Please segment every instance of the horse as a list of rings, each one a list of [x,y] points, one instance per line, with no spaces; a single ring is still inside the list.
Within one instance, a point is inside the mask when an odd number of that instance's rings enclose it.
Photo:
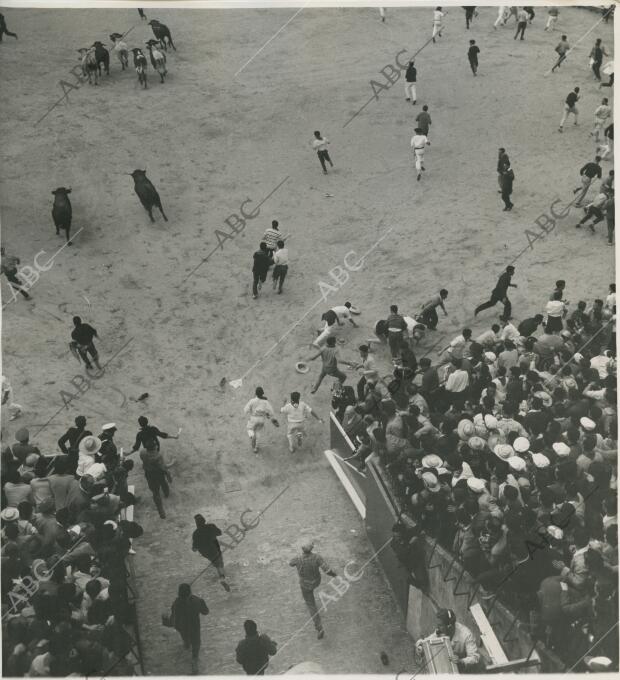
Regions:
[[[129,61],[128,54],[128,48],[126,43],[121,40],[122,35],[117,33],[110,34],[110,38],[114,45],[113,49],[117,54],[118,57],[121,64],[122,70],[128,68]]]
[[[167,73],[166,64],[166,56],[154,47],[158,44],[158,41],[152,39],[146,42],[147,48],[153,68],[160,74],[161,83],[164,83],[164,78]]]
[[[134,66],[138,75],[139,83],[143,85],[146,90],[147,87],[147,77],[146,72],[148,63],[145,56],[140,48],[132,48]]]
[[[77,50],[79,51],[81,64],[83,74],[88,77],[89,84],[92,84],[92,76],[94,75],[95,86],[98,85],[98,67],[96,58],[94,48],[81,48]]]

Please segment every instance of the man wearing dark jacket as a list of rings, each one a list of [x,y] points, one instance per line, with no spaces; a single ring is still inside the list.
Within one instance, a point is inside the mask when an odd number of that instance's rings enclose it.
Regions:
[[[269,268],[273,265],[273,259],[269,256],[267,246],[265,242],[261,242],[258,251],[255,252],[253,256],[253,267],[252,271],[253,275],[253,298],[256,299],[261,286],[265,282]]]
[[[490,300],[480,305],[475,309],[474,316],[476,316],[479,312],[494,306],[499,302],[503,302],[504,306],[502,320],[506,321],[511,318],[511,303],[507,295],[508,287],[518,287],[510,282],[516,268],[510,264],[500,276],[496,285],[491,294]]]
[[[497,171],[498,173],[498,183],[500,190],[500,194],[502,187],[502,177],[503,173],[506,169],[510,167],[510,161],[505,149],[503,148],[499,148],[498,155]]]
[[[258,634],[257,625],[253,620],[248,619],[244,622],[244,626],[246,637],[239,642],[236,649],[236,660],[243,668],[247,675],[264,675],[266,669],[269,663],[269,656],[273,656],[277,651],[277,645],[265,634]]]
[[[416,92],[417,70],[414,65],[414,61],[412,59],[408,64],[405,76],[405,87],[406,101],[411,101],[415,106],[417,97]]]
[[[86,417],[81,415],[75,418],[75,427],[70,427],[58,440],[58,446],[62,453],[67,454],[69,463],[68,472],[74,474],[77,467],[79,452],[79,443],[85,437],[93,434],[86,429]]]
[[[514,173],[511,167],[508,167],[503,173],[501,177],[502,199],[505,205],[503,211],[511,211],[513,204],[510,199],[512,192],[514,177]]]
[[[166,438],[178,439],[178,435],[169,435],[168,433],[160,431],[157,427],[149,424],[148,418],[144,416],[140,416],[138,419],[138,424],[140,425],[140,429],[136,435],[136,438],[131,453],[138,451],[141,446],[145,448],[147,443],[153,441],[157,450],[160,450],[159,438],[168,439]]]
[[[207,523],[204,517],[200,514],[196,514],[194,517],[197,529],[192,534],[192,551],[198,552],[216,567],[220,580],[221,584],[226,591],[230,593],[230,587],[226,580],[222,552],[217,537],[222,535],[221,531],[215,524]]]

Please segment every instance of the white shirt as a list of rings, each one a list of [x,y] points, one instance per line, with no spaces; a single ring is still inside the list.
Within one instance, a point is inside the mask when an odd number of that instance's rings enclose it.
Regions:
[[[594,114],[598,121],[599,122],[604,122],[611,114],[611,108],[606,105],[601,105],[595,110]]]
[[[500,337],[502,341],[509,340],[513,340],[513,341],[517,340],[520,336],[518,329],[511,323],[509,323],[502,329]]]
[[[459,335],[452,340],[450,344],[450,353],[453,358],[463,358],[466,353],[466,349],[468,342],[463,336],[464,335]]]
[[[345,320],[351,317],[350,309],[343,305],[340,306],[332,307],[332,311],[337,315],[340,320]]]
[[[424,135],[415,134],[411,139],[411,147],[417,150],[423,150],[427,144],[427,137]]]
[[[561,317],[563,313],[565,308],[564,303],[560,300],[552,300],[547,302],[545,310],[548,316],[551,317],[557,318]]]
[[[417,325],[421,325],[416,320],[409,316],[405,316],[403,317],[407,325],[407,331],[408,334],[412,339],[414,331]]]
[[[257,397],[250,399],[244,408],[244,413],[254,417],[265,418],[265,417],[272,418],[274,417],[273,409],[268,400]]]
[[[466,370],[458,369],[449,375],[445,385],[445,389],[450,392],[461,392],[467,388],[469,380],[469,376]]]
[[[490,329],[477,337],[475,341],[479,344],[486,348],[491,348],[495,346],[500,340],[499,336],[492,330]]]
[[[440,23],[445,13],[439,10],[434,10],[434,16],[433,21],[436,23]]]
[[[602,379],[606,378],[608,374],[608,370],[607,370],[610,359],[604,355],[599,355],[592,358],[590,362],[590,366],[598,371],[599,377]]]
[[[127,44],[123,41],[116,41],[114,45],[113,50],[119,51],[128,51],[128,49]]]
[[[289,259],[288,253],[288,249],[286,247],[275,251],[273,258],[275,265],[288,265]]]
[[[606,297],[605,302],[605,307],[612,309],[616,304],[616,295],[615,293],[611,293]]]
[[[300,401],[296,406],[291,403],[288,403],[280,409],[281,413],[286,414],[288,423],[302,423],[312,412],[311,408],[304,402]]]
[[[327,145],[329,142],[326,138],[322,138],[318,139],[315,138],[312,142],[312,145],[314,149],[318,151],[321,150],[325,150],[327,149]]]

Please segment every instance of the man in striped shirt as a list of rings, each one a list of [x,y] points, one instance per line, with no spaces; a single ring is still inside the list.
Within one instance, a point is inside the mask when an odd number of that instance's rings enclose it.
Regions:
[[[290,566],[296,567],[299,577],[301,592],[312,617],[317,633],[317,638],[321,640],[324,636],[324,631],[318,610],[314,594],[314,590],[320,585],[321,579],[320,569],[334,578],[337,574],[325,561],[323,557],[317,553],[313,553],[314,543],[311,541],[306,541],[302,546],[302,554],[292,559],[289,563]]]
[[[277,220],[272,220],[272,226],[266,230],[263,236],[262,241],[266,243],[267,247],[267,252],[270,257],[272,257],[277,246],[277,242],[281,239],[281,234],[279,230],[279,224]]]

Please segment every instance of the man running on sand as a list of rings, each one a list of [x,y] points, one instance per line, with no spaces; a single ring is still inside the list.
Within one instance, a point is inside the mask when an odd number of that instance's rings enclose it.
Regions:
[[[414,152],[415,161],[415,165],[417,172],[417,181],[420,181],[421,177],[421,172],[426,170],[423,164],[424,160],[424,153],[426,146],[431,145],[427,138],[420,128],[416,128],[414,136],[411,139],[411,146]]]
[[[302,444],[304,436],[306,435],[305,422],[308,416],[312,416],[322,424],[323,420],[304,402],[300,400],[300,392],[292,392],[290,396],[290,402],[284,401],[284,406],[280,409],[281,413],[285,414],[287,419],[287,437],[290,453],[294,453],[296,447],[300,448]]]
[[[338,369],[338,351],[336,347],[336,338],[331,336],[326,339],[326,346],[317,354],[308,358],[309,362],[321,357],[322,361],[322,367],[317,381],[311,391],[312,394],[316,393],[324,377],[328,375],[337,378],[343,384],[346,380],[348,376]]]
[[[258,454],[258,432],[264,428],[265,421],[269,419],[275,427],[279,427],[279,422],[275,417],[273,408],[264,394],[263,388],[259,386],[255,391],[255,397],[249,400],[244,409],[244,413],[249,416],[246,427],[252,449],[255,454]]]

